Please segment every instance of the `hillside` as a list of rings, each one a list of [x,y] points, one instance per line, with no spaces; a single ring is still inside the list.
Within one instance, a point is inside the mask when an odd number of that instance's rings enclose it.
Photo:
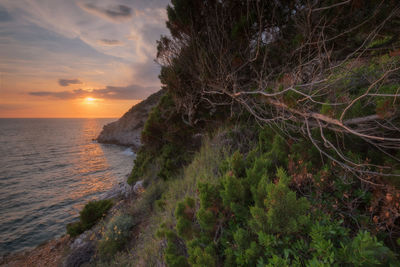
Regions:
[[[119,209],[100,222],[101,228],[90,263],[96,266],[386,266],[399,266],[400,238],[400,44],[400,4],[396,1],[232,1],[203,1],[173,0],[167,8],[169,36],[162,36],[158,44],[157,60],[162,65],[160,77],[165,93],[149,114],[141,134],[142,145],[139,149],[128,184],[142,186]]]
[[[106,143],[130,146],[137,150],[141,145],[140,137],[142,132],[145,121],[149,114],[152,108],[156,105],[160,98],[165,92],[161,90],[151,95],[146,99],[135,105],[128,111],[118,120],[114,122],[108,124],[103,127],[103,129],[97,138],[97,141],[101,143]]]

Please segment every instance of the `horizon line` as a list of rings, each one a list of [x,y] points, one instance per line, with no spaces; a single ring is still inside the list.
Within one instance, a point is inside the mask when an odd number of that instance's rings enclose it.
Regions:
[[[119,117],[0,117],[0,119],[117,119],[121,117]]]

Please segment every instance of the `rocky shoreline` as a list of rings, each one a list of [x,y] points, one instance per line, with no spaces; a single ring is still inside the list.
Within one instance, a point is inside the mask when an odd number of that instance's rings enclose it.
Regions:
[[[46,266],[79,266],[84,263],[90,261],[95,252],[95,240],[99,238],[97,231],[98,224],[91,229],[86,231],[77,237],[73,239],[66,234],[58,238],[52,239],[34,248],[4,255],[0,259],[0,266],[17,267]],[[145,100],[134,106],[117,121],[108,124],[104,126],[96,141],[100,143],[128,146],[137,151],[141,145],[140,138],[145,122],[150,112],[165,92],[161,90],[150,96]],[[114,186],[108,191],[102,194],[99,199],[114,199],[118,201],[111,210],[108,216],[114,213],[123,207],[126,201],[139,195],[143,190],[143,181],[139,181],[133,186],[129,185],[125,179]]]
[[[17,267],[45,266],[62,266],[62,261],[69,247],[71,240],[67,234],[63,236],[55,239],[50,240],[45,243],[40,245],[35,248],[5,255],[0,258],[0,266]]]
[[[99,239],[98,229],[99,225],[97,223],[93,228],[86,231],[80,235],[72,239],[68,234],[52,239],[34,248],[4,255],[0,259],[0,266],[15,267],[48,266],[63,266],[67,267],[74,266],[78,266],[89,261],[95,253],[95,241]],[[118,201],[109,212],[109,214],[105,219],[119,210],[124,207],[125,202],[139,195],[144,190],[143,185],[143,181],[138,181],[132,186],[128,184],[124,181],[117,184],[111,189],[103,194],[99,199],[114,199]]]
[[[118,120],[114,122],[108,124],[103,127],[103,129],[96,140],[100,143],[123,145],[124,146],[130,146],[135,151],[137,151],[141,145],[140,137],[147,118],[152,109],[158,102],[161,97],[164,93],[164,90],[160,90],[138,104],[134,106],[127,112]]]

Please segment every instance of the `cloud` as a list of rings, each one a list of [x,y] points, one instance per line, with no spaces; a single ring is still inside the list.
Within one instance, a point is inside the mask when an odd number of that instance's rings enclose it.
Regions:
[[[3,87],[13,87],[13,92],[7,93],[0,90],[0,104],[5,102],[4,97],[13,98],[16,93],[28,95],[27,99],[33,103],[40,100],[55,99],[80,99],[86,97],[135,100],[143,99],[161,87],[158,77],[160,67],[153,62],[156,52],[156,41],[160,35],[168,34],[165,24],[167,13],[165,8],[170,0],[74,0],[70,1],[60,0],[0,0],[0,32],[0,70],[4,75]],[[85,85],[73,84],[63,87],[58,84],[59,78],[72,79],[79,78]],[[72,91],[77,88],[82,88],[82,91]],[[52,83],[55,88],[48,88]],[[123,86],[108,86],[106,85],[125,85]]]
[[[59,79],[58,81],[59,85],[64,86],[64,87],[68,86],[72,84],[82,84],[82,82],[80,80],[76,79]]]
[[[153,58],[156,53],[156,40],[162,35],[169,34],[164,24],[167,18],[166,9],[169,0],[76,0],[72,1],[58,0],[0,0],[1,4],[6,12],[12,16],[12,24],[17,27],[11,30],[18,33],[21,28],[34,25],[70,39],[78,39],[105,55],[111,55],[122,61],[134,63],[143,62],[149,58]],[[105,39],[120,41],[124,45],[107,45],[99,40]],[[28,41],[30,47],[46,44],[47,38],[34,43]],[[128,38],[133,30],[135,37],[139,37],[139,41]],[[66,49],[64,53],[68,53],[70,49]],[[24,44],[26,39],[24,35]]]
[[[95,4],[91,3],[78,3],[81,8],[89,13],[108,19],[114,22],[119,22],[132,18],[133,14],[132,13],[132,9],[129,7],[121,4],[119,5],[110,6],[106,8],[97,6]]]
[[[6,11],[8,10],[6,10],[0,6],[0,23],[3,22],[7,22],[12,20],[12,19],[11,15]]]
[[[148,24],[142,29],[140,34],[142,35],[145,42],[154,46],[155,48],[156,46],[156,40],[159,40],[160,38],[161,33],[165,33],[165,27],[164,25],[154,24]]]
[[[160,66],[152,60],[148,60],[147,62],[134,64],[132,65],[133,73],[133,78],[132,82],[134,82],[138,84],[155,85],[161,86],[158,76],[160,72]]]
[[[78,89],[70,91],[55,92],[49,91],[45,91],[29,92],[29,95],[41,97],[51,97],[61,99],[72,99],[88,97],[99,98],[103,99],[126,100],[140,100],[145,98],[149,95],[159,89],[155,87],[146,87],[138,85],[130,85],[128,86],[107,86],[101,89],[94,89],[90,90]]]
[[[72,99],[76,97],[73,92],[68,91],[58,92],[43,91],[39,92],[30,92],[29,94],[33,96],[38,96],[42,97],[47,96],[53,97],[61,99]]]
[[[118,40],[110,39],[103,39],[99,40],[99,42],[101,45],[110,46],[120,46],[124,45],[124,43]]]

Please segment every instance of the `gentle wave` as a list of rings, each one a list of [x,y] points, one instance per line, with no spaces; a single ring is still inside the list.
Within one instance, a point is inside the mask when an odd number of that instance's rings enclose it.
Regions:
[[[45,241],[65,233],[65,225],[78,217],[79,211],[87,201],[98,198],[108,190],[126,178],[132,168],[134,153],[131,149],[114,145],[103,145],[93,141],[104,125],[114,120],[112,119],[0,119],[0,254],[31,248]]]
[[[134,154],[134,153],[131,148],[128,148],[121,153],[128,156],[133,156]]]

